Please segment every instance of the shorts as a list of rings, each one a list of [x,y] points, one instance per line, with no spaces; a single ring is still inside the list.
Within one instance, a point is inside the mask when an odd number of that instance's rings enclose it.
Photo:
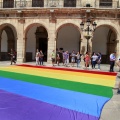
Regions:
[[[52,58],[52,62],[55,62],[55,58]]]

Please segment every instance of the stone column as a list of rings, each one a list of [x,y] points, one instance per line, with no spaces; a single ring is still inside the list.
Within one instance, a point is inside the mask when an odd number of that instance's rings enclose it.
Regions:
[[[118,7],[120,7],[120,0],[118,0]]]
[[[50,22],[49,26],[49,30],[48,39],[49,37],[48,42],[48,49],[47,54],[48,52],[47,57],[47,62],[50,63],[51,63],[51,59],[49,58],[51,58],[51,54],[54,49],[56,52],[56,41],[55,30],[56,32],[55,27],[56,29],[55,23]]]
[[[48,7],[48,0],[44,0],[44,7]]]
[[[59,7],[64,7],[64,0],[59,0]]]
[[[117,1],[119,0],[113,0],[112,4],[112,8],[117,8],[119,2]]]
[[[82,37],[81,40],[81,46],[80,53],[85,54],[87,50],[87,42],[86,38]]]
[[[120,44],[119,40],[116,40],[116,49],[117,57],[120,56],[120,49],[119,44]]]
[[[76,7],[83,7],[81,1],[82,0],[76,0]]]
[[[95,7],[98,8],[99,8],[99,1],[101,0],[96,0],[95,3]]]
[[[81,44],[80,51],[80,52],[83,56],[81,58],[80,66],[83,67],[84,67],[84,60],[83,59],[85,54],[87,50],[87,41],[82,35],[81,37],[81,41],[80,44],[81,42],[80,46]]]
[[[92,37],[89,41],[89,51],[91,55],[93,51],[92,50],[92,43],[93,39]]]
[[[22,63],[25,62],[25,58],[26,54],[25,56],[26,52],[25,53],[26,49],[26,38],[24,36],[24,24],[25,20],[18,20],[18,24],[17,27],[18,25],[17,31],[18,29],[17,34],[18,32],[17,36],[18,34],[17,45],[17,61],[18,63]]]

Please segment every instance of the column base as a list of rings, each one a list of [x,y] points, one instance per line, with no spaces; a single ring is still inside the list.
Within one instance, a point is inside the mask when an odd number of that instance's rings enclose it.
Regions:
[[[23,58],[17,58],[17,63],[25,63],[25,59]]]

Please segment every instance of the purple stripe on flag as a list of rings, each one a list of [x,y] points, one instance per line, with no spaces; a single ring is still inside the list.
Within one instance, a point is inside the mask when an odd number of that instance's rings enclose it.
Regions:
[[[0,90],[0,119],[3,120],[98,120],[99,118],[89,115],[85,114],[75,111],[61,107],[54,105],[39,101],[25,97],[15,94],[10,93],[2,90]]]

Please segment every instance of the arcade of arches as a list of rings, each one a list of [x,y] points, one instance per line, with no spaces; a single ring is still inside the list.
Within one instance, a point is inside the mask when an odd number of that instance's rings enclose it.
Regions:
[[[70,54],[73,51],[71,50],[75,50],[75,52],[82,51],[80,52],[84,54],[86,52],[86,48],[87,44],[86,40],[83,36],[81,31],[80,33],[79,27],[75,26],[76,25],[69,24],[63,25],[54,32],[55,36],[56,34],[54,41],[53,39],[51,44],[50,32],[41,24],[36,24],[29,28],[29,29],[25,34],[25,50],[22,51],[25,51],[24,58],[25,56],[25,61],[31,61],[35,60],[35,55],[36,49],[42,50],[45,56],[44,57],[44,61],[49,61],[50,54],[49,50],[50,48],[52,52],[52,49],[49,47],[53,45],[53,47],[56,51],[56,48],[60,48],[64,50],[64,51],[68,50]],[[110,26],[104,25],[97,27],[94,33],[92,38],[89,41],[89,47],[90,53],[95,52],[100,52],[102,53],[103,61],[101,62],[105,63],[108,63],[110,53],[114,51],[117,51],[118,47],[117,34],[114,29]],[[8,52],[9,52],[11,48],[18,52],[17,50],[19,50],[17,48],[19,44],[17,44],[17,39],[19,39],[18,36],[16,28],[8,24],[7,24],[2,27],[0,27],[0,61],[10,60],[9,59],[11,58],[8,56]]]

